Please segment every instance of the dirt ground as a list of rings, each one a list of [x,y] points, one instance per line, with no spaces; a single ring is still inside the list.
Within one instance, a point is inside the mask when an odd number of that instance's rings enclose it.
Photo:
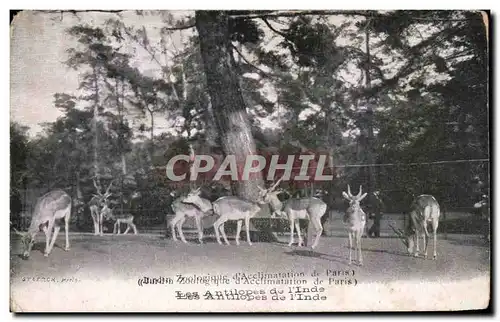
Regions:
[[[230,239],[231,245],[220,245],[208,238],[202,246],[193,240],[188,244],[167,239],[159,235],[114,235],[94,236],[90,234],[70,234],[71,250],[66,252],[58,246],[64,246],[64,239],[61,233],[52,253],[47,259],[43,257],[44,242],[38,235],[39,242],[35,245],[29,260],[23,260],[17,255],[15,247],[11,251],[11,273],[14,280],[25,275],[56,272],[83,278],[103,277],[107,275],[128,278],[142,275],[147,271],[152,273],[181,272],[198,272],[201,264],[204,269],[214,273],[223,272],[234,272],[251,269],[257,271],[282,271],[292,269],[307,272],[314,270],[349,268],[347,238],[331,237],[322,237],[318,247],[313,251],[309,248],[293,246],[289,247],[284,243],[264,243],[254,242],[252,247],[248,245],[245,238],[241,238],[239,247]],[[443,240],[443,236],[438,236],[438,257],[435,261],[407,256],[401,242],[396,238],[362,239],[362,246],[364,261],[364,267],[356,267],[360,282],[367,282],[400,279],[429,279],[452,280],[470,277],[489,272],[490,249],[476,236],[447,235],[448,240]],[[18,240],[14,239],[10,244],[14,246]],[[428,254],[432,254],[431,245]]]

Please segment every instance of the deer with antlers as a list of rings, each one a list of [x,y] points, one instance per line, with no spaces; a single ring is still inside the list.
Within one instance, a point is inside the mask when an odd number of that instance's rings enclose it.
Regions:
[[[293,198],[289,199],[283,203],[279,200],[278,195],[285,191],[281,189],[276,190],[283,177],[281,177],[277,182],[268,189],[265,189],[259,186],[260,192],[260,196],[264,203],[269,203],[273,212],[272,217],[276,215],[287,218],[290,224],[290,239],[289,246],[293,245],[294,241],[294,225],[296,229],[299,241],[298,242],[299,247],[303,246],[303,239],[301,235],[299,220],[302,219],[306,219],[310,220],[315,230],[316,234],[315,240],[311,246],[312,249],[316,248],[323,230],[321,219],[326,212],[327,206],[321,199],[315,197],[303,198]]]
[[[391,224],[390,226],[407,248],[408,253],[417,257],[419,256],[419,236],[422,237],[424,245],[424,258],[427,258],[427,254],[428,238],[429,234],[427,226],[430,222],[433,233],[433,242],[434,246],[433,259],[437,258],[436,246],[437,242],[437,232],[440,216],[440,207],[436,199],[430,195],[419,195],[414,201],[411,206],[409,223],[404,231],[400,229],[395,229]]]
[[[343,222],[346,227],[348,231],[349,245],[349,264],[353,263],[352,262],[352,244],[354,238],[355,246],[355,254],[357,254],[357,259],[360,266],[363,265],[362,253],[361,248],[361,242],[362,236],[364,232],[366,223],[366,215],[360,206],[360,202],[366,197],[367,193],[362,194],[362,186],[360,185],[359,191],[357,195],[352,195],[349,184],[347,194],[344,190],[342,193],[343,197],[349,201],[349,207],[346,212],[343,218]]]
[[[57,238],[60,228],[60,221],[64,220],[65,228],[65,250],[68,251],[70,247],[69,238],[69,226],[72,204],[72,199],[67,193],[61,190],[55,190],[47,193],[38,199],[35,205],[34,211],[28,231],[24,233],[14,229],[17,234],[21,236],[21,241],[23,249],[23,258],[28,260],[36,236],[39,231],[43,231],[45,234],[46,244],[44,254],[45,257],[49,256]]]
[[[203,242],[203,231],[201,223],[202,218],[212,212],[212,203],[207,199],[199,197],[201,191],[201,187],[193,190],[186,196],[180,196],[174,200],[171,206],[175,214],[174,218],[171,220],[169,224],[172,230],[172,238],[177,241],[175,230],[176,227],[182,242],[187,243],[182,230],[182,227],[187,217],[194,217],[198,233],[198,240],[201,245]],[[197,202],[196,204],[188,203],[191,201]],[[172,194],[170,195],[174,196],[176,195]]]
[[[111,181],[104,194],[101,191],[101,186],[96,181],[94,177],[93,181],[95,189],[96,187],[97,194],[93,194],[93,196],[89,202],[89,206],[91,213],[92,218],[94,225],[94,235],[98,235],[103,236],[103,214],[101,210],[108,198],[112,195],[110,191],[111,186],[112,188],[113,180]]]

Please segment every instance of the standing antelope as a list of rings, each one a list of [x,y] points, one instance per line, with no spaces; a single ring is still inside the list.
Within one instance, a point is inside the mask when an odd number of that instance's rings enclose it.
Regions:
[[[103,236],[103,214],[101,209],[106,201],[111,195],[109,191],[113,183],[112,180],[104,194],[101,193],[101,189],[96,182],[94,178],[93,180],[94,185],[98,194],[93,196],[89,202],[89,206],[94,225],[94,235],[98,235]]]
[[[36,203],[30,225],[26,233],[15,230],[16,233],[20,235],[23,249],[23,258],[28,260],[36,236],[39,231],[44,231],[46,239],[46,245],[44,253],[45,258],[49,255],[54,245],[60,229],[60,221],[64,218],[65,228],[65,250],[68,251],[70,247],[69,238],[69,223],[71,214],[72,200],[70,196],[65,192],[61,190],[54,190],[43,195]]]
[[[245,223],[248,244],[252,245],[250,238],[249,228],[250,224],[250,219],[254,216],[261,210],[261,206],[257,203],[232,196],[224,196],[226,197],[221,197],[212,203],[214,215],[215,214],[219,216],[214,225],[213,224],[218,244],[222,244],[220,237],[219,230],[222,235],[226,244],[230,244],[225,233],[224,226],[225,222],[232,220],[237,221],[237,232],[235,237],[236,243],[238,246],[242,225],[244,219]],[[185,203],[191,203],[195,205],[201,210],[203,206],[203,202],[200,197],[191,193],[181,201]]]
[[[106,201],[101,211],[101,217],[105,218],[106,220],[110,220],[115,221],[114,225],[113,234],[121,234],[120,224],[127,224],[127,228],[123,234],[127,234],[131,227],[135,235],[137,235],[137,230],[136,226],[133,222],[134,220],[134,216],[130,214],[123,214],[115,215],[113,210],[109,208]]]
[[[409,225],[405,227],[405,231],[397,230],[391,226],[391,227],[402,240],[409,254],[418,257],[419,253],[419,235],[423,236],[424,246],[424,258],[427,258],[428,235],[429,236],[427,225],[431,223],[433,231],[433,240],[434,246],[433,259],[436,259],[437,255],[436,251],[437,237],[437,232],[440,215],[440,206],[434,197],[430,195],[419,195],[414,201],[411,206],[410,215],[410,220]]]
[[[214,226],[217,242],[221,245],[220,235],[221,233],[226,244],[230,244],[227,238],[224,227],[225,222],[230,221],[237,221],[237,230],[235,238],[237,246],[239,243],[240,235],[243,222],[245,222],[247,241],[249,245],[253,245],[250,238],[250,219],[256,215],[266,203],[262,198],[255,202],[237,197],[233,196],[225,196],[219,198],[212,203],[213,213],[220,217],[215,221]],[[181,201],[185,203],[191,203],[195,205],[200,209],[204,209],[203,202],[197,193],[191,192]]]
[[[284,202],[284,204],[279,200],[278,195],[284,190],[275,190],[276,186],[281,182],[282,178],[280,178],[276,183],[268,189],[259,188],[261,191],[260,196],[265,203],[269,203],[274,214],[278,214],[279,216],[288,218],[290,225],[290,241],[288,245],[291,246],[294,242],[294,224],[296,229],[299,240],[298,245],[299,247],[303,246],[303,241],[300,230],[299,219],[309,219],[315,228],[316,236],[311,248],[313,249],[317,246],[323,230],[321,219],[326,212],[327,206],[321,199],[315,197],[303,198],[292,198]]]
[[[367,193],[362,194],[362,187],[361,185],[357,195],[353,196],[350,189],[349,184],[347,193],[343,190],[342,194],[345,199],[349,200],[350,204],[343,218],[343,222],[346,227],[348,231],[349,243],[349,264],[353,263],[352,262],[352,240],[354,239],[356,247],[355,252],[357,255],[360,267],[363,263],[361,248],[361,242],[362,236],[364,232],[366,221],[366,215],[360,206],[360,202],[366,197]]]
[[[199,197],[201,187],[192,191],[186,196],[181,196],[174,200],[171,206],[175,214],[174,218],[171,220],[170,224],[172,231],[172,238],[177,241],[175,230],[176,227],[182,242],[187,243],[182,230],[182,227],[187,217],[194,217],[198,233],[198,239],[201,245],[203,242],[203,231],[201,221],[203,217],[211,212],[212,208],[212,204],[209,200]],[[189,200],[194,200],[196,203],[191,204]]]

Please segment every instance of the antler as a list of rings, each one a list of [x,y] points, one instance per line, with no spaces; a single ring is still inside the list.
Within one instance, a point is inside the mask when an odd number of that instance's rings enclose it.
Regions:
[[[15,233],[21,236],[24,236],[25,234],[19,231],[14,227],[12,227]]]
[[[113,184],[114,180],[112,180],[107,188],[105,193],[104,194],[105,198],[109,197],[111,194],[110,192],[109,194],[109,191],[111,187]]]
[[[97,193],[100,195],[98,196],[102,196],[100,183],[99,185],[98,185],[95,179],[95,176],[93,179],[94,188],[95,186]]]
[[[258,185],[257,186],[261,192],[267,192],[267,190]]]
[[[357,197],[360,197],[362,193],[362,185],[360,185],[359,194],[358,192]]]
[[[275,189],[279,184],[282,180],[284,176],[284,174],[275,184],[268,189],[268,192],[271,192],[275,190]]]
[[[389,223],[389,227],[395,232],[397,236],[401,238],[402,236],[401,232],[397,230],[390,224]]]
[[[352,197],[353,196],[350,189],[350,185],[348,183],[348,189],[347,193],[349,197]]]

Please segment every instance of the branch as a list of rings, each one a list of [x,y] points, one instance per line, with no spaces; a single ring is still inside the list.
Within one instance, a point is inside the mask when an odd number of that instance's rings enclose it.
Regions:
[[[193,24],[183,26],[173,27],[162,27],[162,30],[173,31],[179,30],[183,30],[193,28],[196,26],[194,22]]]
[[[132,35],[130,31],[125,27],[127,26],[123,26],[123,28],[126,34],[133,40],[138,44],[151,56],[151,60],[155,61],[160,67],[165,78],[166,78],[167,74],[164,70],[164,66],[161,63],[156,57],[155,53],[153,52],[151,48],[139,41],[136,36]],[[172,82],[168,82],[171,86],[174,97],[177,102],[180,102],[180,100],[174,85]],[[168,68],[170,73],[172,74],[172,73],[171,69],[170,69],[167,64],[167,68]]]
[[[381,17],[385,15],[372,11],[366,11],[344,10],[309,10],[295,11],[289,10],[291,11],[281,11],[261,13],[251,14],[241,14],[229,15],[229,19],[249,19],[271,17],[294,17],[308,15],[349,15],[369,17]]]
[[[241,58],[251,67],[255,69],[261,76],[266,77],[273,78],[277,78],[278,76],[274,74],[267,73],[261,69],[250,62],[233,44],[231,44],[232,49],[236,51]]]
[[[386,14],[373,10],[309,10],[295,11],[291,10],[289,11],[279,11],[262,13],[248,14],[239,14],[229,15],[229,19],[251,19],[267,17],[293,17],[309,15],[334,15],[357,16],[376,18],[387,18]],[[462,18],[464,19],[428,18],[412,17],[408,17],[408,19],[420,21],[469,21],[475,19],[470,19]]]

